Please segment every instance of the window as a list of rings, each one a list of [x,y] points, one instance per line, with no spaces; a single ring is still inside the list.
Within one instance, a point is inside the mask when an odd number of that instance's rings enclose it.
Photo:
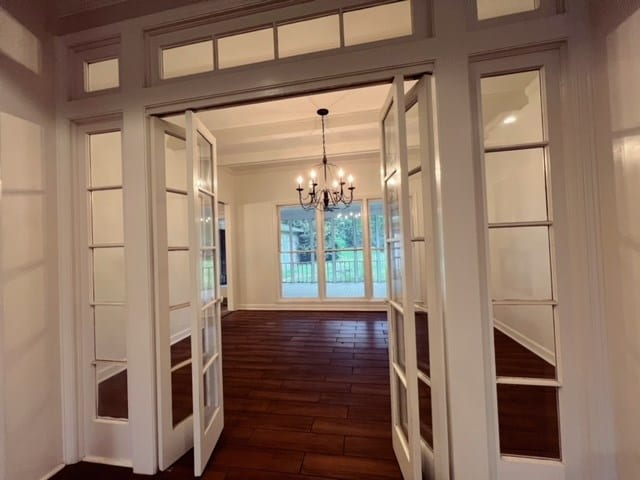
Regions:
[[[477,5],[478,19],[481,20],[509,15],[517,13],[532,11],[539,8],[539,0],[477,0]]]
[[[412,31],[411,2],[407,0],[346,12],[343,14],[345,46],[354,45],[411,35]]]
[[[494,349],[497,379],[498,414],[501,453],[505,455],[560,459],[558,396],[559,387],[558,360],[556,353],[556,321],[558,302],[554,284],[553,237],[555,227],[551,207],[551,186],[548,180],[550,167],[549,142],[545,129],[548,118],[543,92],[545,76],[540,68],[511,74],[486,76],[480,80],[484,142],[484,173],[488,227],[489,259],[488,264],[494,328]]]
[[[281,294],[283,299],[300,298],[317,298],[338,299],[342,298],[361,299],[369,298],[386,299],[386,267],[383,206],[381,200],[364,201],[356,201],[347,209],[330,212],[306,211],[299,206],[283,207],[279,208],[280,228],[280,248]],[[368,229],[370,238],[367,242],[365,235]]]
[[[221,69],[265,61],[272,60],[275,58],[274,45],[274,32],[273,28],[268,28],[260,30],[223,37],[218,39],[217,43],[218,53],[218,64]]]
[[[206,41],[198,42],[185,45],[162,49],[162,78],[166,79],[195,74],[214,70],[213,42],[211,39]]]
[[[119,62],[118,58],[112,58],[110,59],[85,63],[85,92],[92,92],[119,87]]]
[[[277,26],[278,37],[279,57],[282,58],[319,51],[332,49],[340,47],[340,22],[338,14],[324,17]]]

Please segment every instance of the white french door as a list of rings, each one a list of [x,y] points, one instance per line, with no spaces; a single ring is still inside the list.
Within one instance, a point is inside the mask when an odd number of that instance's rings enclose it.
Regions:
[[[215,138],[189,110],[186,114],[186,130],[156,118],[152,121],[152,140],[154,241],[157,325],[156,334],[158,400],[159,468],[165,470],[193,446],[194,452],[194,474],[201,475],[223,429],[223,411],[220,324],[221,304],[219,270],[216,158]]]
[[[443,317],[438,287],[439,282],[437,254],[438,250],[433,196],[435,191],[435,154],[433,106],[430,76],[425,75],[405,94],[403,77],[395,77],[390,94],[383,108],[381,119],[383,185],[386,215],[386,236],[388,263],[388,309],[392,415],[392,433],[393,447],[404,478],[410,480],[425,478],[447,480],[449,476]]]

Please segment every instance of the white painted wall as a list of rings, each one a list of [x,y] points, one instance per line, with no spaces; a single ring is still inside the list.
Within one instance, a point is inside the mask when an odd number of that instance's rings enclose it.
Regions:
[[[640,51],[638,44],[640,37],[640,0],[616,0],[606,2],[594,0],[592,14],[597,26],[595,66],[598,130],[599,175],[601,203],[603,250],[606,272],[606,324],[615,417],[617,467],[620,480],[637,479],[640,471],[640,416],[638,412],[638,400],[640,396],[640,298],[638,294],[640,283]]]
[[[57,264],[54,115],[51,37],[46,30],[46,14],[49,1],[21,2],[0,0],[0,177],[2,182],[1,215],[1,235],[2,281],[0,319],[0,479],[37,480],[62,463],[61,390],[57,277]]]
[[[279,278],[277,205],[297,204],[296,179],[298,175],[306,176],[312,165],[307,163],[300,166],[293,165],[268,168],[252,168],[234,172],[235,199],[234,222],[236,226],[233,247],[235,251],[235,280],[232,280],[236,293],[236,308],[291,308],[296,303],[279,301]],[[378,155],[369,155],[362,159],[346,162],[335,160],[347,172],[353,174],[356,180],[356,198],[371,197],[381,198],[379,159]]]

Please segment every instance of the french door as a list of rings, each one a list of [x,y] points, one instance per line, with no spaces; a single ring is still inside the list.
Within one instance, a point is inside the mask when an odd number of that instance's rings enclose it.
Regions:
[[[165,470],[193,446],[194,452],[194,474],[201,475],[223,429],[223,410],[220,320],[222,298],[220,294],[219,271],[217,188],[215,138],[190,110],[186,114],[186,130],[153,117],[152,139],[154,243],[156,298],[156,335],[158,399],[159,468]]]
[[[386,217],[386,232],[388,276],[388,310],[392,416],[392,438],[395,455],[406,480],[449,478],[443,317],[438,291],[439,280],[437,254],[438,250],[433,195],[435,191],[435,160],[433,107],[430,76],[424,76],[405,94],[405,83],[403,77],[395,77],[391,92],[383,108],[380,123],[382,143],[382,170]]]

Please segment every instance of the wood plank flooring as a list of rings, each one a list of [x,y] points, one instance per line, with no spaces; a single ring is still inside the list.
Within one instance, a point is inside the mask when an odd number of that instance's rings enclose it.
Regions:
[[[322,480],[333,479],[356,480],[363,479],[378,480],[402,478],[392,450],[389,389],[387,325],[385,312],[273,312],[243,311],[232,313],[223,319],[223,348],[225,427],[222,437],[202,478],[209,480]],[[125,480],[140,478],[153,478],[171,480],[192,478],[192,456],[188,453],[170,469],[153,477],[134,476],[130,469],[85,463],[68,466],[55,476],[56,480],[94,479]]]

